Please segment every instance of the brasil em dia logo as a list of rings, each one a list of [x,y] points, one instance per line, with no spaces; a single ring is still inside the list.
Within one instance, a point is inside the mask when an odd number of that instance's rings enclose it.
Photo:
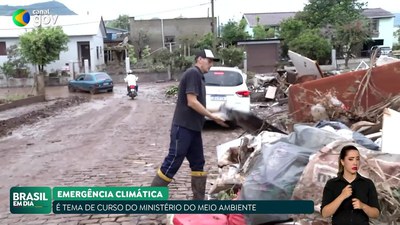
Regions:
[[[30,19],[30,15],[28,11],[23,9],[19,9],[14,12],[12,17],[13,19],[14,24],[20,27],[26,26],[29,23]]]

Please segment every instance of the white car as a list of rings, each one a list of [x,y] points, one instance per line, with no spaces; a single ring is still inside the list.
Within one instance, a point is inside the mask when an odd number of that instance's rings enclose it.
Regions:
[[[206,108],[210,111],[214,112],[220,109],[221,105],[225,103],[227,107],[240,111],[245,112],[250,112],[250,91],[249,91],[246,83],[247,75],[237,68],[229,67],[212,67],[208,73],[204,74],[206,91]]]

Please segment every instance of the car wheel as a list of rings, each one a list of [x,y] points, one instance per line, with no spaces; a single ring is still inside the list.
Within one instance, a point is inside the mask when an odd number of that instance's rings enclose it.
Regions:
[[[106,91],[108,92],[113,92],[113,89],[109,89],[109,90]]]
[[[90,94],[94,95],[95,94],[97,93],[96,89],[92,88],[91,90],[90,88]]]

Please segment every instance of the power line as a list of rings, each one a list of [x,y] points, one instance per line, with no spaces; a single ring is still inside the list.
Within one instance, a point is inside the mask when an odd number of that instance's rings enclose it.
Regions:
[[[100,21],[95,21],[91,22],[85,22],[69,24],[59,25],[49,26],[45,26],[42,28],[53,27],[65,27],[78,25],[91,24],[96,23],[100,23]],[[24,27],[18,28],[20,27],[17,27],[13,28],[0,28],[0,30],[19,30],[34,29],[38,27]]]
[[[192,8],[198,7],[200,6],[209,5],[210,3],[211,2],[207,2],[203,3],[191,6],[184,7],[172,9],[168,10],[160,11],[157,12],[144,14],[140,15],[136,15],[135,17],[139,17],[146,16],[150,15],[159,14],[170,12],[181,10]]]
[[[138,15],[134,16],[137,17],[147,16],[149,15],[160,14],[164,13],[171,12],[188,9],[208,5],[211,3],[209,2],[206,2],[202,3],[190,6],[177,8],[166,10],[149,13]],[[67,7],[58,6],[56,7],[49,7],[45,9],[49,9],[51,14],[51,10],[60,9],[66,9],[76,13],[76,12]],[[35,7],[31,8],[28,4],[26,7],[25,5],[25,9],[28,9],[29,11],[38,9],[40,8]],[[19,6],[9,6],[11,7],[22,8]],[[73,15],[71,14],[65,14],[68,15]],[[78,13],[77,15],[79,15]]]

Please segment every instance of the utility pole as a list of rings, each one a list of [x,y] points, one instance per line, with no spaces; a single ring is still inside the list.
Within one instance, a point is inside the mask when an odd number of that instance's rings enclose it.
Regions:
[[[213,39],[212,44],[213,44],[212,48],[213,46],[213,53],[216,54],[216,34],[215,30],[216,32],[216,27],[214,11],[214,0],[211,0],[211,5],[212,27],[211,25],[212,29]]]

